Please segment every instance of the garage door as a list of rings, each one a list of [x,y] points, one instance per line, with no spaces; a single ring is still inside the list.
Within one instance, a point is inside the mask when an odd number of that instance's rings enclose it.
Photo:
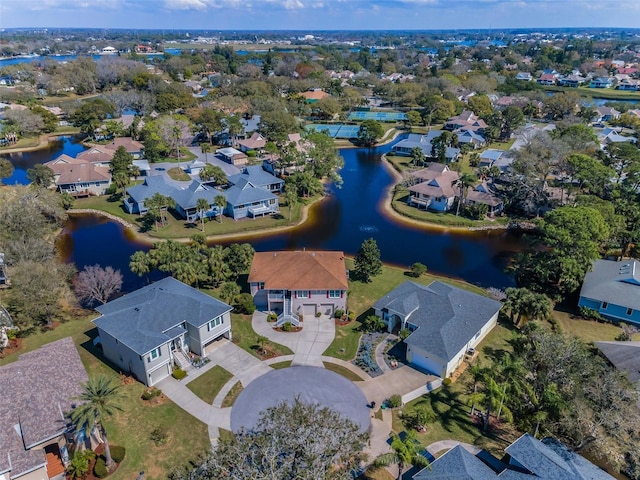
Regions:
[[[334,305],[332,304],[322,304],[320,310],[323,315],[325,315],[332,316],[334,312]]]
[[[156,383],[170,375],[169,364],[166,364],[161,367],[157,369],[150,373],[149,385],[154,386]]]
[[[439,363],[429,358],[419,354],[415,352],[411,352],[411,363],[420,368],[439,376],[441,375],[443,368]]]
[[[316,305],[314,304],[304,304],[302,309],[305,316],[315,316],[316,312]]]

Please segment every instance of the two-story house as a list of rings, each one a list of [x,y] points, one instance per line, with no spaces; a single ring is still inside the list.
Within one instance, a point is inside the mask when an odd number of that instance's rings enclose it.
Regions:
[[[120,369],[133,375],[148,386],[152,386],[172,373],[174,366],[185,368],[190,365],[191,354],[206,356],[208,347],[221,338],[232,339],[230,314],[232,307],[171,277],[161,280],[98,307],[101,316],[93,321],[97,328],[104,355]]]

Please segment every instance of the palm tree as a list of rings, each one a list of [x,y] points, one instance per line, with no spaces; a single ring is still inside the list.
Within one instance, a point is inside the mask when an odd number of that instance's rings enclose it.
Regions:
[[[265,346],[265,345],[268,341],[267,337],[260,335],[257,338],[257,343],[261,349],[262,353],[264,354],[266,353]]]
[[[181,141],[182,133],[180,127],[177,125],[173,127],[173,131],[172,132],[175,139],[176,145],[176,150],[178,162],[180,160],[180,156],[181,152],[180,153]]]
[[[199,209],[202,226],[202,230],[204,233],[205,229],[205,211],[209,210],[210,206],[209,202],[204,198],[198,198],[196,202],[196,208],[198,211]]]
[[[478,386],[482,379],[485,374],[485,370],[482,366],[481,362],[478,358],[478,361],[473,364],[469,367],[469,372],[472,377],[472,393],[470,398],[474,398],[475,399],[478,392]],[[476,403],[474,402],[472,403],[471,416],[473,417],[475,410]]]
[[[212,146],[210,143],[204,142],[199,146],[201,146],[201,150],[202,152],[205,156],[205,163],[209,162],[208,161],[207,154],[208,153],[212,151]]]
[[[426,157],[423,151],[420,147],[413,147],[410,152],[410,156],[411,156],[413,163],[413,165],[415,168],[418,164],[423,165],[426,159]]]
[[[422,448],[421,444],[418,442],[413,431],[406,432],[404,440],[398,435],[392,432],[391,439],[391,447],[393,451],[379,456],[374,460],[373,465],[377,468],[394,464],[398,465],[398,475],[397,479],[401,480],[406,466],[411,465],[421,468],[429,467],[430,463],[425,456],[419,455]]]
[[[122,194],[124,197],[125,192],[130,180],[130,175],[126,172],[120,171],[113,174],[112,179],[113,183],[115,184],[117,188],[122,190]]]
[[[293,209],[295,205],[298,201],[298,196],[295,188],[286,188],[284,196],[289,210],[289,220],[291,222]]]
[[[473,174],[463,173],[455,183],[459,188],[459,193],[457,206],[456,211],[456,216],[459,216],[460,206],[466,196],[467,188],[474,185],[477,181],[477,177]]]
[[[218,207],[217,211],[217,215],[219,219],[219,222],[222,223],[222,216],[223,210],[227,203],[226,198],[222,195],[217,195],[214,199],[214,205]]]
[[[146,275],[147,277],[147,284],[149,281],[148,273],[150,272],[150,266],[148,261],[148,257],[146,253],[142,251],[137,251],[131,256],[130,260],[129,267],[131,271],[139,276]]]
[[[121,386],[116,378],[101,375],[97,377],[91,377],[87,382],[82,385],[83,393],[76,398],[83,402],[76,407],[70,414],[71,420],[77,431],[83,430],[89,434],[96,427],[99,429],[100,435],[104,443],[106,461],[106,465],[108,469],[112,467],[114,462],[111,456],[107,433],[104,426],[105,422],[117,412],[122,411],[122,409],[117,402],[122,397]]]

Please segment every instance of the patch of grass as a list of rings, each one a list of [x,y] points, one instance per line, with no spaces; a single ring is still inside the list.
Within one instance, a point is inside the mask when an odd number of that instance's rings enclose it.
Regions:
[[[395,477],[385,468],[370,468],[357,479],[359,480],[395,480]]]
[[[0,151],[13,149],[20,148],[30,148],[38,146],[40,144],[40,140],[39,136],[30,136],[28,137],[22,137],[15,143],[6,146],[0,147]]]
[[[280,369],[288,368],[291,366],[292,362],[291,360],[287,360],[289,361],[285,361],[274,363],[269,365],[270,367],[277,370]]]
[[[179,167],[173,167],[168,170],[167,173],[171,179],[178,181],[190,181],[191,177],[183,170]]]
[[[207,426],[187,413],[169,400],[151,406],[141,400],[141,396],[146,387],[137,381],[122,387],[123,399],[119,402],[123,410],[105,423],[111,444],[124,446],[127,450],[126,460],[110,478],[117,480],[135,478],[143,469],[149,478],[166,478],[174,468],[184,466],[190,461],[207,452],[210,447]],[[77,348],[84,365],[90,377],[102,374],[117,376],[119,371],[113,368],[102,356],[100,350],[94,347],[92,341],[97,335],[97,331],[90,320],[96,316],[87,314],[61,324],[51,331],[37,332],[23,339],[23,350],[0,360],[0,365],[16,360],[18,355],[59,339],[71,336]],[[169,437],[166,444],[157,447],[151,439],[151,432],[158,428],[168,431]]]
[[[613,341],[622,331],[621,327],[612,323],[603,322],[599,322],[592,320],[587,320],[578,316],[565,311],[556,310],[552,313],[562,332],[577,336],[586,342],[603,341]],[[634,335],[633,340],[640,340],[640,333]]]
[[[233,386],[227,394],[224,399],[222,403],[222,407],[224,408],[233,406],[234,402],[243,390],[243,387],[240,381],[237,381]]]
[[[224,385],[234,376],[222,367],[217,365],[198,377],[194,380],[186,384],[187,388],[206,403],[211,404]]]
[[[328,370],[343,376],[344,377],[353,382],[363,381],[363,378],[350,370],[346,367],[329,362],[323,362],[324,367]]]
[[[602,98],[612,100],[640,100],[640,93],[632,91],[618,90],[607,88],[590,88],[586,86],[571,88],[556,86],[542,86],[543,89],[548,91],[563,92],[572,92],[577,93],[581,96],[588,97]]]
[[[362,335],[361,328],[361,323],[359,320],[355,320],[346,325],[336,325],[334,340],[324,353],[324,355],[348,361],[352,360],[356,355],[360,337]]]
[[[220,428],[219,428],[219,438],[221,442],[228,442],[234,439],[234,435],[232,431]]]
[[[252,319],[251,315],[247,315],[232,313],[232,334],[234,343],[258,358],[260,358],[257,352],[258,348],[257,341],[258,334],[253,330],[251,323]],[[272,351],[278,355],[290,355],[294,353],[288,347],[273,342],[269,342],[269,346]]]
[[[374,418],[379,419],[377,420],[383,421],[383,413],[381,408],[378,408],[374,414]]]
[[[161,160],[163,161],[161,162],[175,163],[188,162],[193,160],[198,157],[185,147],[180,147],[180,158],[174,157],[167,157]]]

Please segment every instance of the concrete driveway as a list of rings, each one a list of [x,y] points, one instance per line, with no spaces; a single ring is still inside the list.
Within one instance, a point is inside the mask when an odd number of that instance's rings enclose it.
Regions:
[[[438,377],[424,374],[408,366],[403,366],[377,377],[361,382],[356,383],[361,389],[369,402],[374,401],[380,406],[385,400],[395,394],[403,395],[418,389],[422,388],[429,382],[435,381]]]
[[[267,322],[267,313],[255,311],[252,320],[252,326],[258,335],[265,336],[270,340],[288,347],[294,352],[294,358],[291,365],[323,366],[321,356],[332,342],[335,336],[335,321],[325,314],[320,317],[306,316],[302,323],[303,329],[299,332],[280,332],[273,329],[273,323]]]

